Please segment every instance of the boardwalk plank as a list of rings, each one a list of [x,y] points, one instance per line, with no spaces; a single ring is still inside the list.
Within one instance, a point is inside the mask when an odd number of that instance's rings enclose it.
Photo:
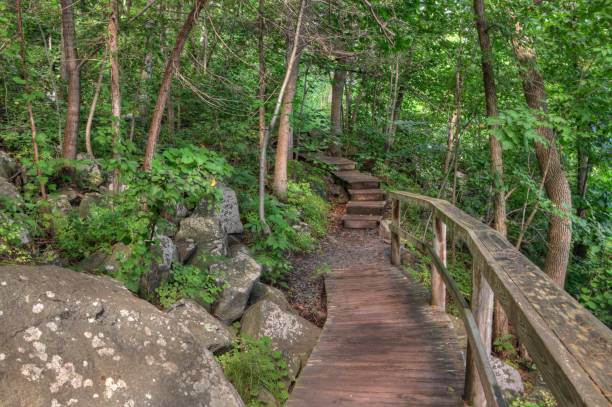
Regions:
[[[328,302],[328,319],[318,343],[294,388],[287,406],[291,407],[360,406],[382,407],[409,406],[462,406],[460,399],[463,389],[464,368],[461,353],[456,339],[448,328],[448,317],[428,306],[428,294],[420,284],[407,277],[398,269],[386,264],[374,264],[334,270],[326,279]]]

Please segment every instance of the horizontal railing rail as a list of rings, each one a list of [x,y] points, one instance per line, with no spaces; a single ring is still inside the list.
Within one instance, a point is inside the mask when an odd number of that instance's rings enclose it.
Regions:
[[[565,406],[612,406],[612,372],[609,361],[612,357],[612,332],[522,254],[499,233],[443,200],[406,192],[390,192],[393,204],[391,233],[392,237],[391,261],[400,265],[402,240],[406,240],[432,257],[432,304],[444,310],[447,290],[460,310],[468,338],[465,399],[474,406],[501,406],[505,403],[491,369],[488,356],[491,348],[492,314],[494,298],[501,304],[513,326],[519,340],[526,348],[560,405]],[[446,228],[453,237],[467,246],[473,259],[471,310],[446,268]],[[412,204],[432,211],[434,238],[432,247],[401,229],[400,203]]]

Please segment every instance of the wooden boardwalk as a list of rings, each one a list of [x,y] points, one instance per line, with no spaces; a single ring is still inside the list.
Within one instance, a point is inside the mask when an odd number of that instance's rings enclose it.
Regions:
[[[380,263],[333,270],[326,280],[328,317],[319,341],[298,380],[286,405],[290,407],[361,406],[404,406],[427,407],[462,406],[461,397],[463,391],[464,371],[462,357],[447,316],[428,305],[429,295],[421,284],[414,281],[397,268],[388,264]]]

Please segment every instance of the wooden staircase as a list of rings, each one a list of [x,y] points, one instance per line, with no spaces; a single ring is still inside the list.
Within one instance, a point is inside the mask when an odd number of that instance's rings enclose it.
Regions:
[[[346,213],[342,219],[344,227],[355,229],[366,229],[378,227],[383,215],[386,203],[384,191],[380,189],[380,183],[379,179],[367,173],[363,173],[355,169],[356,163],[345,158],[325,156],[318,156],[316,159],[330,166],[336,179],[340,181],[348,190],[350,196],[350,200],[346,207]]]

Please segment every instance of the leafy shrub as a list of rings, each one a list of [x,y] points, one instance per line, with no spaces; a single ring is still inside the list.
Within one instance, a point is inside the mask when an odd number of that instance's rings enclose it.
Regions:
[[[286,256],[286,252],[309,251],[314,249],[318,238],[325,233],[327,226],[327,216],[329,209],[329,204],[321,197],[313,192],[309,184],[289,182],[288,189],[288,203],[283,203],[271,196],[267,196],[265,202],[266,220],[272,232],[267,236],[263,234],[263,229],[258,216],[256,199],[247,200],[243,206],[246,220],[245,228],[252,236],[252,248],[258,261],[264,266],[263,279],[272,283],[283,285],[283,280],[291,266]],[[302,221],[307,225],[300,225]]]
[[[159,296],[159,301],[163,308],[169,308],[177,301],[183,298],[189,298],[202,301],[206,304],[212,304],[223,289],[225,288],[217,282],[218,276],[215,274],[190,265],[174,265],[171,271],[171,277],[168,281],[163,283],[156,291]]]
[[[31,260],[31,255],[27,250],[21,247],[25,237],[33,226],[34,222],[11,201],[3,199],[0,203],[0,263],[4,262],[11,263],[26,263]]]
[[[264,337],[256,340],[242,335],[236,341],[232,351],[218,357],[220,363],[226,376],[232,383],[244,401],[250,406],[258,406],[257,398],[262,390],[268,390],[280,403],[284,403],[288,397],[288,393],[284,383],[288,376],[288,369],[282,358],[281,353],[272,349],[270,338]]]

